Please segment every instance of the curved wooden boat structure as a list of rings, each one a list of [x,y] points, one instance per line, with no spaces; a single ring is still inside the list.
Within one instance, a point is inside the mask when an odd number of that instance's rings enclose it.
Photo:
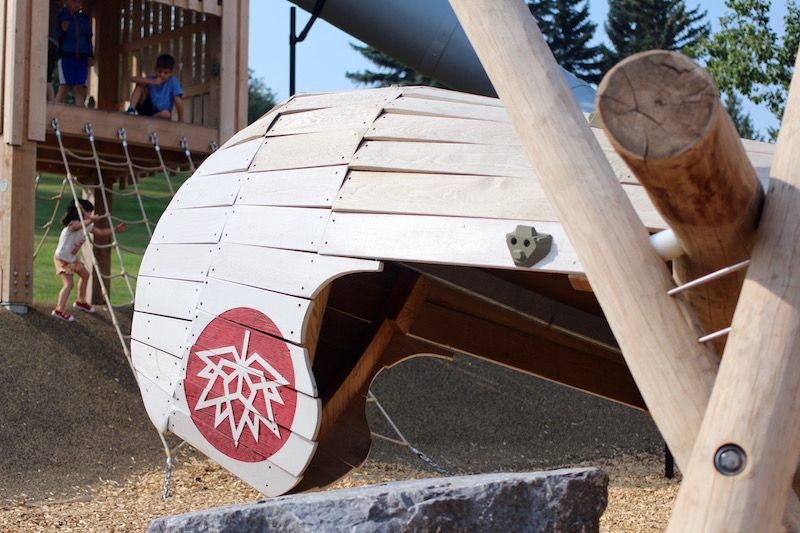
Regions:
[[[239,133],[208,158],[179,191],[163,215],[141,265],[132,332],[132,355],[148,414],[157,428],[174,432],[268,496],[329,485],[363,463],[369,451],[370,435],[365,416],[366,395],[371,381],[381,369],[418,354],[449,357],[455,352],[467,353],[641,409],[647,409],[574,250],[543,191],[503,105],[495,99],[439,89],[412,87],[296,95]],[[598,129],[593,130],[622,187],[644,225],[653,233],[667,228],[643,188]],[[552,247],[533,265],[517,265],[507,240],[518,229],[552,235]],[[749,159],[763,181],[768,177],[773,146],[745,141]]]

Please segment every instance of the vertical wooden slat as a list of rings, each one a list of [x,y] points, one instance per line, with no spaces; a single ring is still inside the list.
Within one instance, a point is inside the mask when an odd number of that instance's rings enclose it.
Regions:
[[[29,99],[30,111],[28,115],[28,139],[38,141],[44,141],[46,129],[45,125],[46,117],[47,86],[48,82],[47,62],[49,19],[40,15],[49,12],[49,0],[32,0],[33,13],[38,15],[31,18],[30,45],[31,49]]]
[[[248,112],[248,45],[249,33],[248,29],[249,21],[249,0],[240,0],[239,12],[238,47],[238,66],[237,89],[237,114],[235,126],[235,131],[238,131],[247,126]]]
[[[5,143],[20,145],[24,139],[23,131],[24,125],[25,108],[24,104],[27,60],[28,26],[26,18],[30,0],[16,0],[7,4],[8,10],[6,32],[6,42],[4,104],[5,109],[4,118],[3,135]]]
[[[234,135],[236,128],[236,88],[238,76],[238,65],[236,52],[238,43],[236,32],[239,24],[238,1],[226,1],[223,5],[220,72],[219,127],[219,139],[222,144]]]

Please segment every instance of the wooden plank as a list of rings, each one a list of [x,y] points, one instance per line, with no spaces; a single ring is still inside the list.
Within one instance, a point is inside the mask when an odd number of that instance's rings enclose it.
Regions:
[[[374,104],[366,106],[353,106],[316,109],[293,113],[287,113],[280,115],[268,132],[266,136],[288,135],[304,133],[311,133],[334,130],[355,129],[369,128],[383,109],[379,106]]]
[[[177,280],[140,275],[137,279],[134,307],[135,311],[155,314],[187,320],[192,320],[201,292],[204,288],[204,284],[196,281]]]
[[[232,206],[236,200],[237,195],[243,182],[248,175],[244,172],[227,174],[218,174],[203,176],[194,175],[183,184],[178,190],[168,206],[168,210],[185,209],[203,207],[226,206]]]
[[[458,102],[496,107],[503,107],[502,102],[497,98],[467,93],[433,87],[422,86],[416,87],[408,87],[403,90],[402,96],[406,98],[421,98],[425,99]]]
[[[305,324],[311,320],[309,315],[310,301],[306,299],[213,279],[207,279],[200,292],[196,308],[213,315],[219,315],[233,308],[242,307],[254,309],[269,317],[277,330],[269,332],[296,344],[304,344]]]
[[[158,349],[178,358],[182,358],[191,345],[189,337],[191,330],[192,322],[169,317],[138,312],[134,314],[131,329],[131,339],[151,347]]]
[[[29,69],[30,73],[28,103],[29,108],[28,119],[28,140],[44,141],[46,132],[45,122],[46,118],[47,86],[49,82],[47,69],[48,33],[48,18],[41,15],[49,12],[49,0],[32,0],[31,9],[36,16],[31,16],[30,43],[30,62]]]
[[[418,98],[407,98],[401,97],[385,106],[385,112],[409,114],[484,120],[486,121],[511,122],[505,109],[492,106],[450,102],[433,102]]]
[[[226,348],[242,349],[242,343],[247,341],[245,332],[249,338],[250,349],[254,346],[260,346],[263,352],[239,353],[240,357],[248,359],[255,355],[260,356],[285,378],[287,383],[282,385],[298,392],[296,416],[288,428],[309,439],[315,439],[319,421],[314,413],[318,411],[315,386],[309,360],[305,349],[294,345],[272,335],[266,329],[262,315],[250,311],[242,312],[235,308],[219,316],[197,310],[189,335],[189,344],[193,350],[214,350]],[[276,356],[278,352],[286,353],[286,358]]]
[[[169,416],[174,407],[174,402],[173,395],[166,392],[152,381],[143,373],[136,371],[136,378],[142,397],[143,402],[147,413],[151,421],[157,430],[164,433],[168,430]],[[132,350],[137,349],[132,345]],[[137,343],[136,346],[144,346]]]
[[[347,165],[336,166],[272,171],[268,172],[250,172],[243,184],[236,202],[237,205],[288,206],[305,207],[330,207],[333,203],[340,188],[347,172]]]
[[[215,244],[220,240],[227,217],[233,208],[223,207],[167,210],[161,216],[151,239],[151,244]]]
[[[538,180],[494,176],[450,175],[420,173],[357,171],[350,172],[333,204],[333,210],[337,212],[354,212],[459,216],[482,218],[520,219],[533,217],[538,220],[557,221],[555,214]],[[648,230],[659,231],[666,227],[664,221],[655,209],[643,188],[638,185],[624,185],[624,189]]]
[[[239,131],[222,145],[221,149],[226,149],[235,145],[257,138],[264,137],[274,121],[278,116],[282,106],[278,105],[266,113],[261,117],[248,126]]]
[[[176,279],[203,281],[206,277],[215,247],[207,245],[191,244],[162,244],[148,247],[145,253],[140,266],[140,275]]]
[[[0,142],[0,184],[4,184],[5,191],[0,194],[0,302],[28,305],[33,302],[33,290],[32,286],[35,214],[35,189],[33,181],[35,175],[36,143],[27,142],[20,146],[14,146]]]
[[[352,157],[350,164],[351,170],[365,170],[426,172],[446,174],[466,174],[517,177],[535,179],[536,175],[533,171],[523,149],[518,146],[494,146],[448,143],[403,142],[382,141],[369,141],[364,143]]]
[[[8,63],[7,49],[5,35],[8,30],[7,25],[9,21],[15,20],[10,16],[8,11],[12,4],[8,6],[8,2],[4,2],[0,8],[0,29],[3,33],[3,37],[0,41],[0,56],[3,60],[3,66],[0,70],[0,101],[3,105],[0,108],[0,133],[3,133],[5,121],[5,110],[7,103],[12,101],[8,96],[6,89],[6,66]]]
[[[195,426],[187,413],[176,410],[169,415],[169,430],[190,443],[201,452],[228,470],[260,492],[270,497],[275,497],[284,494],[297,484],[300,478],[291,474],[270,461],[263,461],[255,463],[236,461],[217,449],[206,440]]]
[[[133,340],[131,346],[132,363],[137,373],[144,376],[166,394],[173,395],[180,379],[182,360],[163,351]]]
[[[333,279],[350,272],[365,272],[378,271],[382,268],[380,262],[342,257],[323,256],[315,254],[234,244],[222,243],[212,259],[209,277],[307,298],[313,298],[323,286]]]
[[[498,145],[512,145],[521,146],[521,142],[510,123],[449,117],[399,114],[395,113],[384,113],[372,123],[365,136],[365,140],[398,141],[421,141],[477,144]]]
[[[267,138],[254,159],[250,168],[251,172],[257,172],[287,169],[329,166],[346,164],[350,161],[360,143],[366,128],[275,137]]]
[[[496,219],[478,219],[474,218],[347,213],[335,213],[325,233],[320,253],[334,255],[404,261],[479,266],[498,268],[516,268],[506,243],[506,235],[514,231],[517,225],[533,226],[537,232],[553,235],[553,245],[549,254],[530,269],[554,272],[584,272],[560,224],[550,222]]]
[[[220,76],[220,97],[217,103],[219,110],[219,138],[223,142],[230,138],[236,133],[237,101],[237,82],[239,78],[239,66],[237,58],[238,39],[236,35],[239,22],[239,5],[238,0],[230,0],[223,3],[222,8],[222,26],[220,62],[221,69]]]
[[[195,173],[195,176],[199,175],[226,174],[247,170],[258,152],[263,143],[263,139],[257,138],[216,152],[202,163]]]
[[[679,465],[687,465],[711,390],[718,365],[715,353],[696,342],[700,327],[686,301],[671,298],[666,292],[673,284],[669,270],[650,244],[648,233],[619,186],[618,181],[576,102],[526,5],[520,0],[449,0],[510,115],[543,186],[582,262],[583,266],[645,401]],[[498,26],[505,28],[502,34],[497,33]]]
[[[234,133],[248,125],[249,74],[248,61],[249,37],[249,0],[239,0],[239,17],[237,29],[238,44],[237,42],[238,78],[236,84],[237,93],[236,97],[237,107],[237,113]]]
[[[401,94],[402,89],[394,87],[387,87],[366,91],[362,90],[340,91],[325,93],[306,93],[295,95],[283,105],[283,112],[294,112],[313,109],[319,109],[332,107],[373,104],[382,107],[391,102]]]
[[[312,301],[310,307],[310,313],[306,314],[307,319],[303,328],[304,336],[304,342],[309,356],[309,360],[313,367],[317,347],[322,324],[328,300],[331,290],[330,284],[317,293],[316,297]]]
[[[19,145],[24,141],[23,131],[24,119],[26,115],[28,106],[24,102],[26,94],[25,89],[28,56],[27,45],[29,41],[27,18],[28,9],[30,0],[16,0],[6,3],[7,11],[7,22],[5,30],[5,86],[4,90],[3,139],[8,144]]]
[[[229,243],[244,244],[313,252],[318,251],[331,213],[328,209],[251,206],[240,206],[236,205],[228,217],[221,241]]]

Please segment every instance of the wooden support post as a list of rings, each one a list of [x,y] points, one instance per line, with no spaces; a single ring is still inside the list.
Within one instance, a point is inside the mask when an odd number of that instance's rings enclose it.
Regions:
[[[0,141],[0,303],[14,312],[25,312],[33,300],[33,265],[35,214],[35,172],[36,150],[35,143],[26,142],[21,146],[13,146]]]
[[[732,329],[707,411],[678,496],[668,531],[774,531],[778,529],[800,453],[800,363],[796,360],[800,342],[800,272],[797,268],[795,254],[800,247],[800,155],[797,149],[797,138],[800,134],[800,79],[797,74],[800,61],[798,57],[771,171],[771,180],[750,264],[733,320]],[[715,460],[725,445],[732,445],[724,455],[715,469]]]
[[[449,0],[506,108],[544,190],[578,255],[635,380],[654,419],[681,467],[686,465],[706,407],[718,365],[715,353],[697,343],[700,326],[686,301],[667,296],[667,290],[674,286],[671,274],[649,242],[649,235],[622,189],[569,89],[551,52],[522,0]]]
[[[673,261],[673,274],[680,284],[749,259],[764,196],[763,189],[749,160],[733,123],[721,102],[715,85],[710,75],[690,58],[677,52],[655,50],[634,55],[617,64],[602,80],[597,93],[597,111],[609,140],[645,188],[655,207],[673,230],[685,254]],[[708,334],[725,328],[730,325],[745,273],[741,270],[686,292],[686,297]],[[713,341],[718,353],[723,354],[725,336]]]

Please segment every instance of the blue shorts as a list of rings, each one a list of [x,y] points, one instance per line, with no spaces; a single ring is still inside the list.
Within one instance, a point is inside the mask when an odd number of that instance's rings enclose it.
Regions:
[[[58,66],[59,84],[71,86],[76,85],[86,86],[88,77],[88,63],[86,59],[79,59],[71,57],[63,57],[58,60]]]

